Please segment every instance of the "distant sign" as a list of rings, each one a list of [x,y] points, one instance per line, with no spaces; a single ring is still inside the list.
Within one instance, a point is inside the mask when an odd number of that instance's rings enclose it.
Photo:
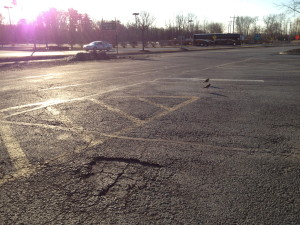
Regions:
[[[261,40],[261,34],[255,34],[254,40],[255,39],[257,41]]]
[[[109,22],[107,23],[102,23],[102,27],[101,25],[102,30],[116,30],[116,22]]]

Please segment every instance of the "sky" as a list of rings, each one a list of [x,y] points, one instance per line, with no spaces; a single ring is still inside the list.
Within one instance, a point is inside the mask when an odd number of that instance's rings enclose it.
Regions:
[[[186,15],[190,13],[195,15],[199,21],[216,22],[221,22],[225,24],[229,23],[233,16],[258,16],[261,20],[265,15],[283,13],[284,11],[275,5],[288,0],[216,0],[212,1],[208,0],[191,0],[187,1],[173,0],[152,0],[148,1],[134,0],[114,0],[112,1],[90,0],[22,0],[17,0],[18,5],[9,10],[12,23],[16,23],[23,18],[30,20],[34,19],[40,12],[45,11],[52,7],[62,10],[66,10],[69,8],[74,8],[80,13],[87,13],[93,20],[111,20],[115,19],[120,20],[124,25],[128,22],[135,22],[133,13],[139,13],[145,11],[155,18],[154,26],[163,27],[171,22],[175,21],[176,15]],[[0,12],[5,18],[5,23],[9,24],[8,10],[3,6],[11,6],[11,0],[0,0]]]

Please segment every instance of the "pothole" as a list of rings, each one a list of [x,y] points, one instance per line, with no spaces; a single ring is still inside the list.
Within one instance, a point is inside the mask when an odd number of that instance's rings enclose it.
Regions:
[[[147,183],[152,181],[156,179],[159,171],[163,166],[156,163],[143,161],[133,158],[121,158],[107,157],[100,156],[94,158],[89,162],[76,171],[76,174],[79,175],[80,179],[93,185],[94,187],[94,195],[101,196],[105,196],[110,194],[116,197],[124,197],[130,190],[143,188]]]

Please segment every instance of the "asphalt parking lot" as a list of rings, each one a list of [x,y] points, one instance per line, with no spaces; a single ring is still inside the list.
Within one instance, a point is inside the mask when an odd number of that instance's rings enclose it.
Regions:
[[[281,48],[241,49],[189,52],[155,55],[143,55],[130,59],[86,62],[53,66],[33,67],[0,71],[0,200],[0,224],[299,224],[300,196],[299,94],[299,57],[292,55],[279,55]]]

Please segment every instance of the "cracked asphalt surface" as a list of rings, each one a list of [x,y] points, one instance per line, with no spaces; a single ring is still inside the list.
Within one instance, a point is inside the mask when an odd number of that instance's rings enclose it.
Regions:
[[[300,94],[300,73],[299,56],[277,54],[281,48],[236,49],[137,56],[131,59],[51,64],[5,67],[0,73],[0,225],[66,224],[299,224],[300,218]],[[210,88],[203,88],[207,83],[202,82],[210,77]]]

